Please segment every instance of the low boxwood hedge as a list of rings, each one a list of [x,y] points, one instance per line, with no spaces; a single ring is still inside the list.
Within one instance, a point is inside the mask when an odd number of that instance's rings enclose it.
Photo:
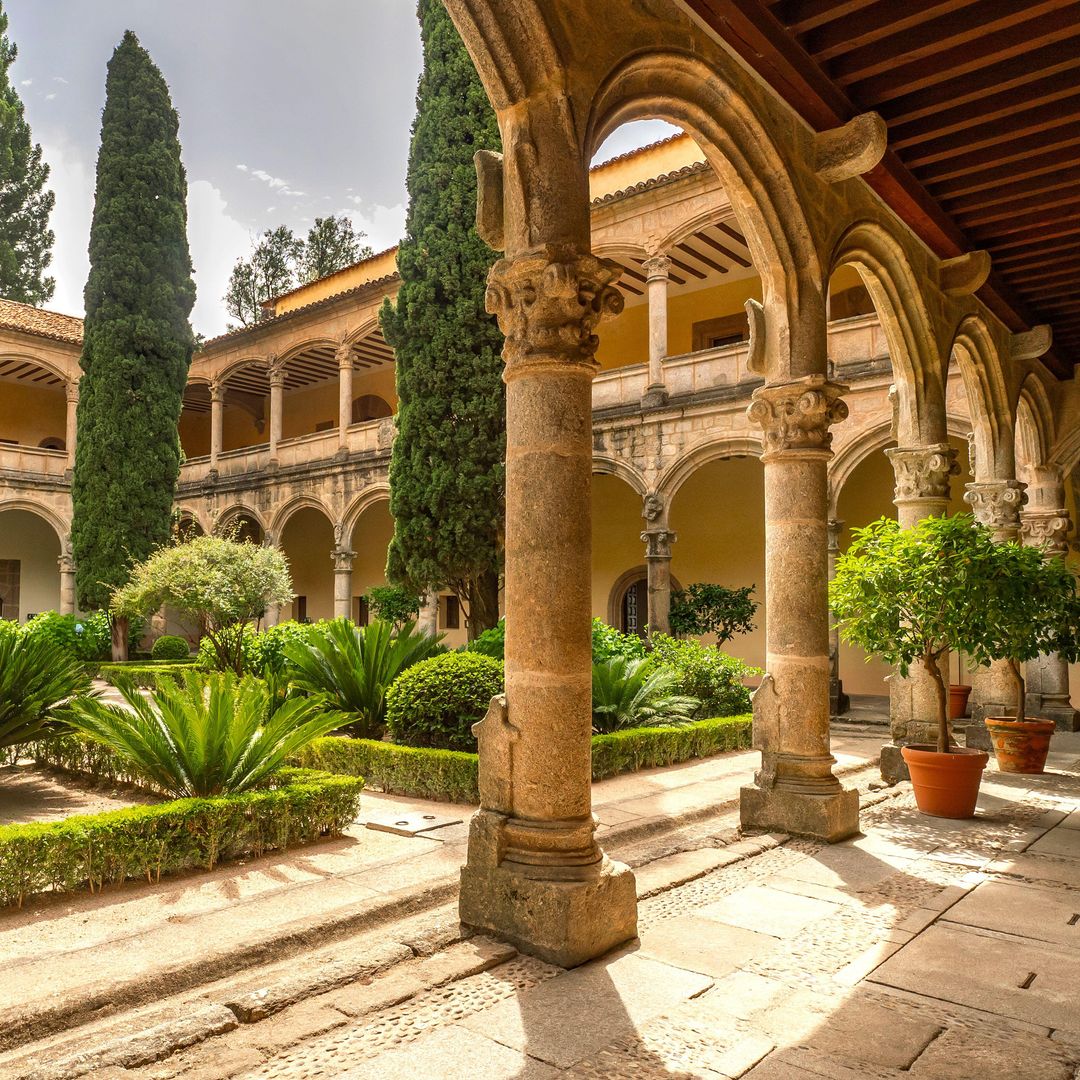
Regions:
[[[98,666],[96,676],[110,684],[116,686],[122,681],[127,681],[137,686],[152,689],[157,689],[162,679],[168,679],[178,684],[183,682],[185,672],[195,670],[196,665],[195,661],[157,661],[150,663],[103,663]]]
[[[315,740],[292,760],[297,765],[347,775],[364,775],[367,785],[393,794],[462,802],[478,803],[478,756],[473,753],[407,747],[381,742],[330,736]],[[751,748],[751,717],[746,715],[698,720],[682,726],[631,729],[592,737],[592,777],[598,780],[646,768],[671,765],[728,751]]]
[[[143,877],[154,883],[164,874],[195,868],[210,870],[221,860],[259,854],[339,833],[357,817],[363,778],[286,767],[274,774],[272,785],[243,794],[199,799],[191,798],[97,814],[73,816],[57,823],[0,826],[0,905],[21,904],[26,897],[45,892],[68,892],[87,887],[93,892],[107,884]]]

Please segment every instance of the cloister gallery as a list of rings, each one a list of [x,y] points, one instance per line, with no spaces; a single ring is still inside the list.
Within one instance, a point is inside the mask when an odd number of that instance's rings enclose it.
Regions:
[[[478,224],[488,244],[505,255],[491,273],[487,303],[507,337],[506,711],[481,725],[482,799],[461,884],[463,916],[569,963],[599,953],[633,932],[633,876],[601,855],[589,809],[589,617],[595,614],[629,631],[666,627],[672,583],[755,585],[760,627],[731,648],[768,672],[755,699],[755,740],[764,760],[754,785],[743,790],[743,823],[837,839],[857,829],[857,798],[833,777],[829,747],[830,693],[890,694],[894,736],[904,737],[923,714],[921,680],[903,681],[831,637],[825,599],[829,562],[855,528],[890,513],[904,521],[970,508],[1000,536],[1067,552],[1080,450],[1079,397],[1071,376],[1076,317],[1062,310],[1059,328],[1023,316],[995,269],[1019,268],[1040,243],[1027,202],[1013,210],[1009,192],[970,223],[995,258],[915,204],[881,119],[822,89],[797,101],[781,42],[767,45],[712,14],[714,4],[663,0],[627,6],[617,22],[580,0],[446,0],[500,118],[505,155],[480,155]],[[360,594],[382,580],[390,533],[387,469],[394,432],[394,355],[379,331],[378,309],[398,286],[393,249],[278,298],[266,322],[209,341],[193,362],[179,431],[185,455],[176,502],[192,528],[208,532],[231,524],[288,554],[297,595],[292,610],[268,618],[364,617]],[[70,487],[81,336],[80,320],[3,301],[0,308],[0,599],[6,619],[74,607]],[[1029,666],[1030,710],[1074,729],[1067,665],[1051,655]],[[594,151],[619,125],[647,116],[667,119],[687,132],[589,170]],[[953,200],[989,186],[982,164],[945,155],[953,165],[938,178]],[[1007,683],[992,669],[971,673],[975,716],[1006,699]],[[423,613],[458,644],[466,630],[454,597],[442,596]],[[968,677],[954,656],[953,680]],[[538,902],[522,903],[522,881]]]

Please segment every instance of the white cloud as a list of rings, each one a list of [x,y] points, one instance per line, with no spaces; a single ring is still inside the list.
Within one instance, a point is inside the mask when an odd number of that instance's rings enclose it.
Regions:
[[[53,76],[52,81],[62,85],[68,85],[68,80],[61,76]]]
[[[247,164],[237,164],[236,167],[238,170],[247,173],[249,170]]]
[[[293,189],[286,180],[273,176],[262,169],[250,169],[245,165],[238,165],[237,168],[244,172],[249,172],[252,176],[266,184],[273,190],[287,197],[304,197],[306,193],[302,191]]]
[[[23,87],[30,87],[33,83],[33,79],[25,79],[21,80],[19,85]]]
[[[53,100],[57,97],[56,93],[50,93],[45,96],[44,100],[49,101]]]
[[[43,156],[50,166],[49,185],[56,194],[56,201],[50,224],[56,236],[50,270],[57,280],[56,292],[48,307],[82,317],[84,309],[83,290],[89,270],[87,250],[94,198],[94,169],[92,164],[81,158],[75,145],[63,135],[56,135],[39,127],[34,133],[43,145]]]
[[[236,259],[248,254],[251,244],[249,230],[229,214],[227,204],[219,189],[207,180],[195,180],[188,185],[188,233],[192,259],[196,272],[197,299],[192,315],[193,328],[211,337],[225,331],[227,319],[221,298],[226,290],[229,276]]]
[[[337,212],[351,218],[355,228],[367,234],[365,243],[369,244],[376,252],[384,250],[398,244],[404,234],[405,227],[406,207],[403,203],[389,206],[367,203],[361,197],[355,196],[348,199],[355,206]]]

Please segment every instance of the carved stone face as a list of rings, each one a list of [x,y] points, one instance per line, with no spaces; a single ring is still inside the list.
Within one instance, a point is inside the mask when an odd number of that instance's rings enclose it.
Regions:
[[[663,500],[657,493],[651,493],[646,496],[644,500],[642,516],[649,522],[657,520],[660,516],[663,510]]]

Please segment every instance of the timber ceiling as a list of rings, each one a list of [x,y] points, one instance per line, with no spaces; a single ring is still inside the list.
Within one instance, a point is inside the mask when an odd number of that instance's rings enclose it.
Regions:
[[[50,370],[30,361],[19,359],[0,359],[0,380],[18,382],[35,386],[50,388],[63,388],[66,382]]]
[[[683,0],[817,131],[833,127],[864,111],[875,110],[888,122],[889,151],[865,179],[942,259],[982,247],[992,255],[992,274],[978,296],[1014,331],[1046,321],[1054,330],[1054,348],[1044,361],[1060,377],[1070,377],[1080,358],[1080,2],[1076,0],[786,0]]]

